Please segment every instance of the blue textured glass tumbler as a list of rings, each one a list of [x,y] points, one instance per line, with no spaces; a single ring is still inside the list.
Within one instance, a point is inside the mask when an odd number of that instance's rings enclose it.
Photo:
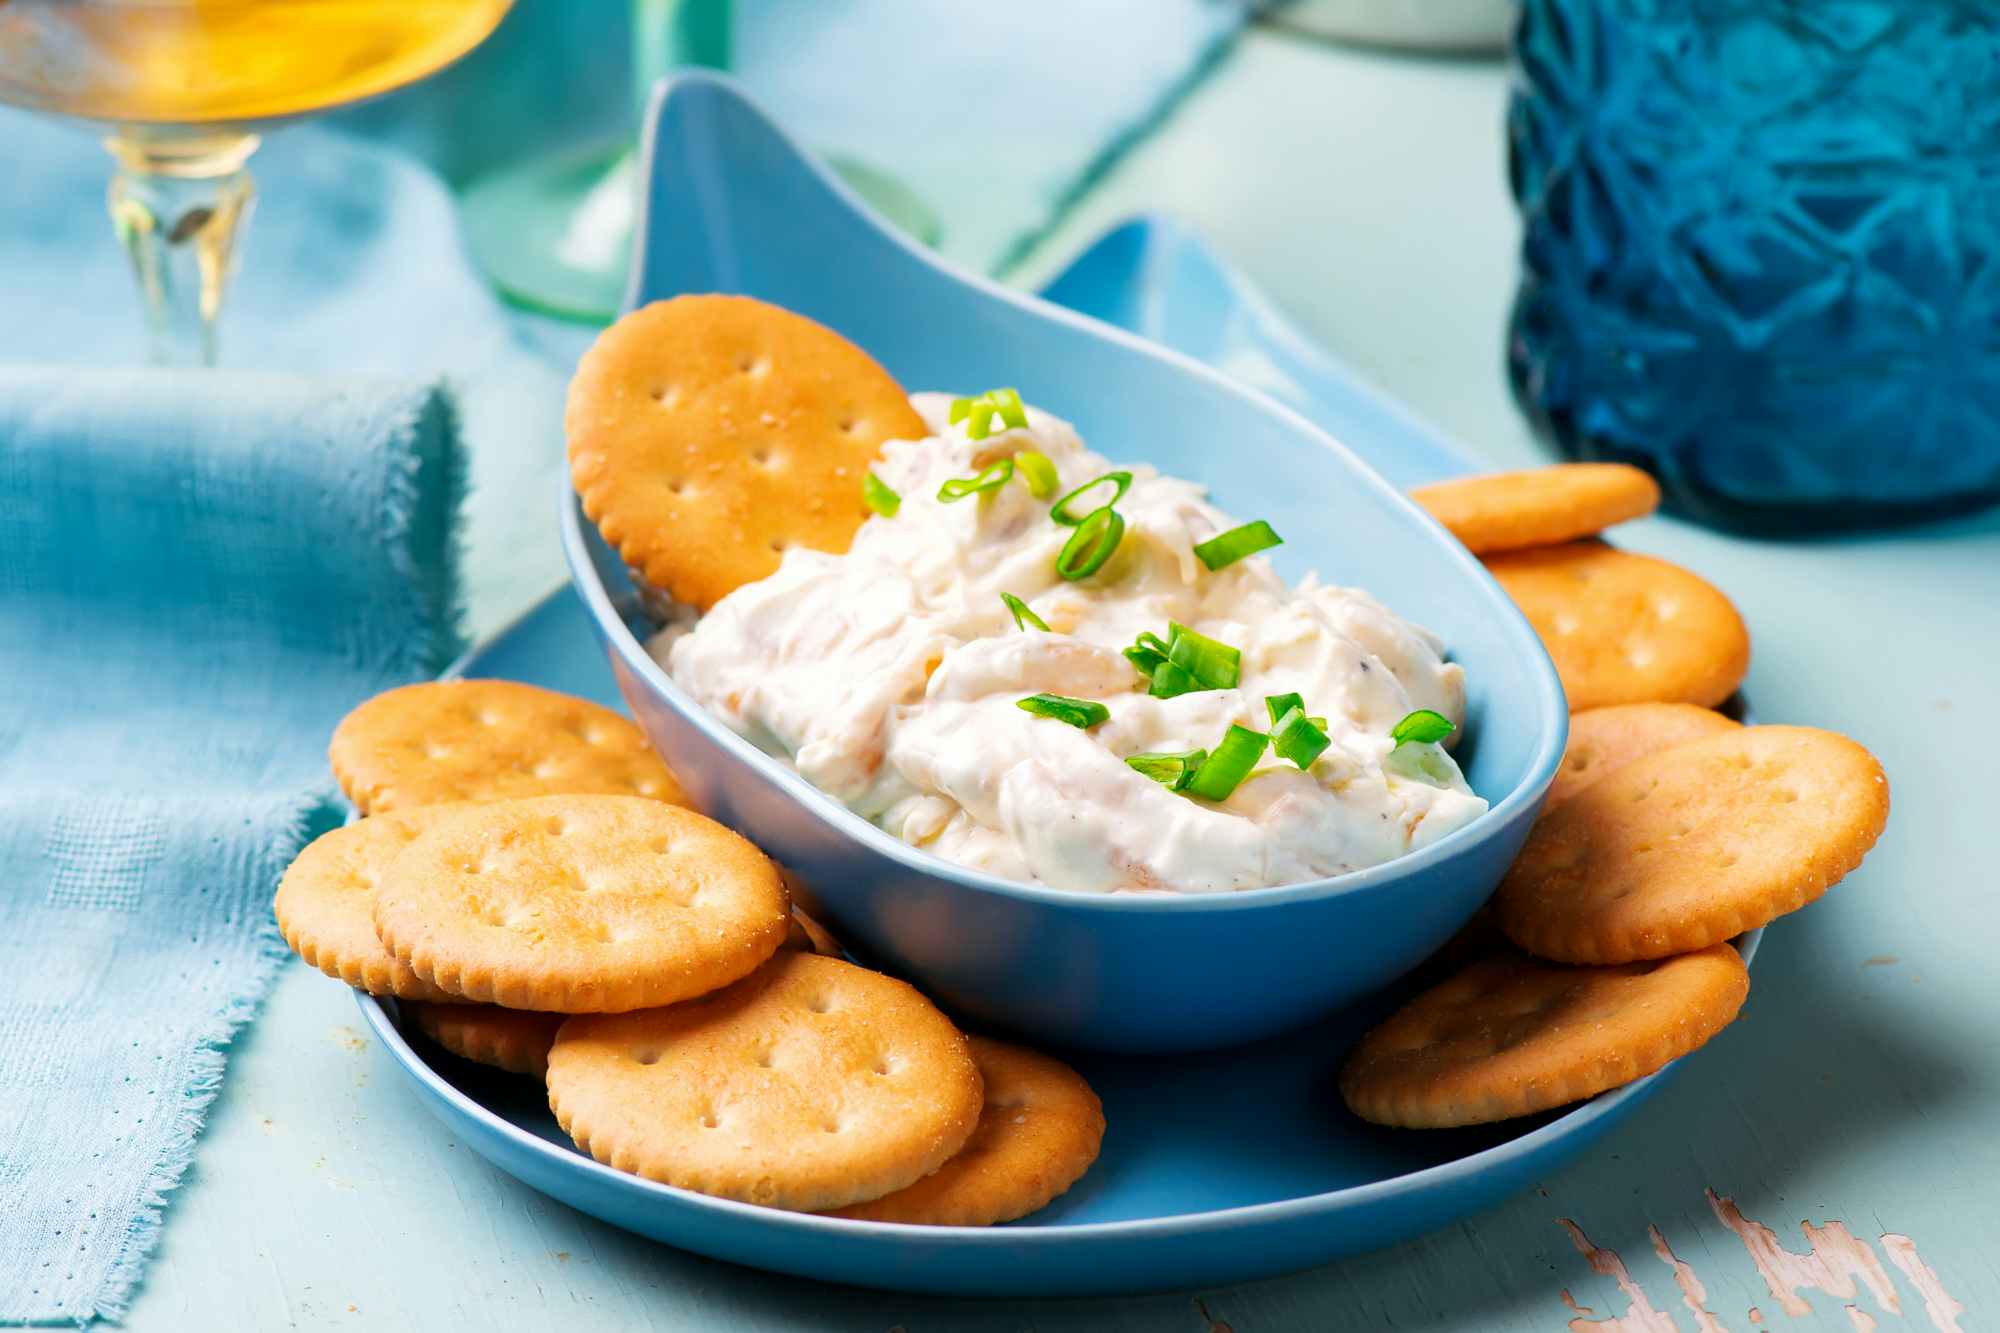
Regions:
[[[1674,509],[1710,523],[1767,533],[1879,525],[1975,509],[2000,500],[2000,4],[1992,0],[1524,0],[1509,113],[1510,178],[1524,221],[1522,277],[1507,344],[1514,392],[1536,427],[1568,455],[1634,462],[1657,474]]]

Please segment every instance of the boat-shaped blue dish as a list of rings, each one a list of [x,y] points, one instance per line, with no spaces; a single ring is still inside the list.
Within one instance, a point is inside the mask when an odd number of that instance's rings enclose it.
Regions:
[[[561,518],[568,564],[626,701],[700,806],[800,873],[838,933],[863,957],[918,984],[970,1025],[1068,1046],[1126,1052],[1189,1050],[1241,1043],[1296,1027],[1382,987],[1438,947],[1486,898],[1526,835],[1565,746],[1567,714],[1556,674],[1532,629],[1474,559],[1365,462],[1292,410],[1196,361],[1069,310],[951,269],[877,220],[724,80],[689,74],[661,85],[644,147],[643,217],[628,306],[685,292],[724,291],[770,300],[831,326],[864,347],[906,386],[973,392],[1000,383],[1075,423],[1091,446],[1115,460],[1142,460],[1205,484],[1225,511],[1268,520],[1287,538],[1274,563],[1291,580],[1315,569],[1329,581],[1365,587],[1402,615],[1439,631],[1468,675],[1469,713],[1460,758],[1489,813],[1401,860],[1336,878],[1230,894],[1085,893],[994,878],[909,846],[855,814],[729,729],[677,686],[643,648],[651,626],[622,565],[567,497]]]

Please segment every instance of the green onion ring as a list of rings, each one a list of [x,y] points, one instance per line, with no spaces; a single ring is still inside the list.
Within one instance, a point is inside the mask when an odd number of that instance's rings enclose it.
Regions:
[[[1021,476],[1033,497],[1039,500],[1044,500],[1054,493],[1060,482],[1059,474],[1051,461],[1042,453],[1031,450],[1023,450],[1014,455],[1017,473]]]
[[[1054,522],[1066,526],[1077,526],[1087,521],[1091,514],[1115,505],[1124,495],[1132,483],[1132,474],[1127,471],[1114,471],[1092,479],[1064,495],[1051,508],[1050,517]],[[1070,503],[1090,490],[1108,482],[1115,486],[1115,493],[1105,502],[1088,513],[1079,516],[1070,512]]]
[[[997,491],[1013,476],[1014,466],[1012,458],[1001,458],[990,464],[974,477],[950,479],[941,485],[936,497],[943,502],[955,502],[973,494]]]
[[[1220,534],[1193,547],[1193,551],[1210,571],[1219,570],[1249,555],[1282,544],[1282,539],[1265,520],[1257,520]]]
[[[1456,729],[1455,724],[1441,714],[1429,709],[1418,709],[1409,713],[1396,724],[1391,733],[1391,739],[1395,746],[1414,742],[1419,744],[1441,742]]]
[[[1207,757],[1207,750],[1197,748],[1182,752],[1154,752],[1129,755],[1125,759],[1125,763],[1139,773],[1174,790],[1183,790]]]
[[[999,595],[1011,613],[1018,629],[1026,629],[1031,626],[1037,630],[1047,632],[1050,627],[1022,600],[1012,594],[1003,591]]]
[[[864,501],[873,512],[886,518],[894,518],[900,509],[900,495],[884,483],[872,471],[864,475],[862,487]]]
[[[1100,569],[1116,550],[1125,532],[1125,521],[1115,510],[1107,505],[1086,517],[1076,528],[1058,555],[1055,566],[1057,574],[1067,581],[1077,581],[1087,577]]]
[[[1199,767],[1185,787],[1190,793],[1214,801],[1224,801],[1255,768],[1269,740],[1266,734],[1232,723],[1226,736]]]
[[[1108,720],[1109,710],[1100,702],[1047,693],[1038,693],[1016,701],[1018,707],[1032,714],[1056,720],[1081,729],[1086,729]]]

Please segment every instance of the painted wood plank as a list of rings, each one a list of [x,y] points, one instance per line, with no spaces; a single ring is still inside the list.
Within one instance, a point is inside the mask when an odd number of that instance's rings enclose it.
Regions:
[[[738,1270],[630,1238],[520,1187],[450,1140],[405,1090],[337,985],[294,966],[240,1052],[129,1325],[141,1330],[199,1327],[709,1329],[1142,1331],[1696,1329],[1979,1329],[1999,1311],[2000,1030],[1991,1022],[2000,931],[1980,828],[1995,821],[2000,735],[1990,703],[2000,656],[2000,519],[1888,538],[1783,546],[1734,541],[1659,521],[1635,527],[1629,542],[1704,570],[1741,602],[1757,638],[1751,688],[1764,717],[1847,729],[1883,755],[1896,799],[1891,831],[1865,868],[1822,904],[1770,932],[1745,1017],[1587,1161],[1488,1214],[1400,1248],[1269,1283],[1128,1301],[962,1302],[869,1293]],[[1368,55],[1259,35],[1082,206],[1023,274],[1045,272],[1106,223],[1145,206],[1181,213],[1237,258],[1319,337],[1498,465],[1540,458],[1507,400],[1497,366],[1515,244],[1498,155],[1502,75],[1492,66]],[[480,530],[528,532],[548,511],[544,490],[485,498]],[[542,589],[526,572],[514,588],[484,586],[477,619],[488,628]],[[494,474],[546,475],[548,460],[514,460]]]

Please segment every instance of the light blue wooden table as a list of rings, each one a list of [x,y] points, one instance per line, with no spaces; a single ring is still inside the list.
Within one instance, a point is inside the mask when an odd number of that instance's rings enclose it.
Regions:
[[[132,1328],[749,1329],[1185,1330],[1192,1333],[1385,1328],[1479,1330],[1983,1329],[2000,1320],[2000,879],[1975,835],[2000,829],[2000,515],[1894,537],[1779,545],[1721,537],[1660,520],[1622,538],[1700,569],[1739,601],[1757,638],[1749,689],[1762,718],[1836,727],[1871,745],[1889,768],[1896,807],[1889,832],[1866,865],[1823,902],[1769,932],[1745,1016],[1589,1160],[1491,1213],[1403,1248],[1259,1285],[1126,1301],[969,1303],[850,1291],[738,1270],[645,1243],[569,1211],[502,1176],[448,1138],[364,1037],[346,991],[295,964],[240,1048],[129,1324]],[[1498,466],[1538,460],[1502,384],[1499,347],[1516,239],[1500,166],[1501,71],[1489,64],[1408,62],[1254,33],[1168,123],[1092,194],[1018,276],[1042,277],[1106,224],[1145,207],[1190,219],[1323,342]],[[559,580],[551,504],[555,442],[547,460],[508,460],[478,505],[474,551],[516,550],[504,578],[479,581],[476,621],[489,631]]]

